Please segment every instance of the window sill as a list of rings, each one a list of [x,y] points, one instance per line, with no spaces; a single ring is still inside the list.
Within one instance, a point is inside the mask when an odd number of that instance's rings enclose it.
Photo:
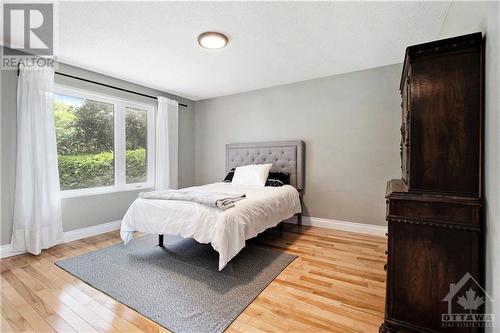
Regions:
[[[60,192],[60,198],[63,199],[79,197],[83,197],[101,195],[124,192],[135,191],[144,191],[148,190],[153,189],[154,186],[150,184],[133,184],[123,187],[106,187],[87,189],[65,190]]]

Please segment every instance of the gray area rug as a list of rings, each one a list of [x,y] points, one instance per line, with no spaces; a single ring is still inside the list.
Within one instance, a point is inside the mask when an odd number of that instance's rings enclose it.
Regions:
[[[157,246],[157,236],[149,235],[131,241],[127,246],[120,244],[57,262],[57,265],[75,276],[173,332],[223,332],[232,322],[261,292],[274,278],[297,257],[255,245],[248,245],[219,273],[218,268],[218,254],[208,244],[200,244],[193,240],[176,237],[166,237],[163,249]]]

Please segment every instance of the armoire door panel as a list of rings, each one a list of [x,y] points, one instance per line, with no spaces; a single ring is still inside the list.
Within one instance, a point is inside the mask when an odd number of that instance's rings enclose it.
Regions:
[[[414,72],[411,85],[411,141],[415,143],[411,145],[411,190],[437,191],[469,196],[476,196],[479,189],[479,165],[478,160],[480,156],[480,102],[481,95],[479,90],[480,82],[480,57],[478,52],[463,52],[454,55],[452,62],[449,57],[431,57],[417,61],[413,65]]]
[[[478,248],[479,241],[478,233],[454,229],[390,222],[393,251],[389,254],[391,262],[398,263],[391,268],[393,291],[389,316],[417,326],[424,322],[426,327],[441,332],[472,332],[468,329],[460,330],[456,328],[448,329],[443,327],[441,315],[447,313],[447,303],[442,301],[450,290],[450,283],[456,283],[468,272],[479,281],[479,274],[477,258],[478,252],[473,250]]]

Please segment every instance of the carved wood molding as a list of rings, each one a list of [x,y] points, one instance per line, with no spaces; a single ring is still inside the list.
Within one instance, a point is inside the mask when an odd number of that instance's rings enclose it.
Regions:
[[[464,225],[445,223],[433,221],[429,221],[405,218],[387,217],[387,220],[390,222],[402,223],[418,225],[430,226],[434,226],[452,229],[455,229],[469,231],[479,232],[482,230],[478,226]]]

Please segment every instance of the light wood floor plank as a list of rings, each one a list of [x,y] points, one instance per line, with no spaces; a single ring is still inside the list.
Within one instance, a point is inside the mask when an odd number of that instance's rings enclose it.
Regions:
[[[37,292],[37,293],[48,305],[52,309],[71,326],[78,332],[90,332],[94,333],[98,332],[95,328],[88,323],[80,316],[65,305],[56,297],[51,293],[45,290]]]
[[[33,307],[29,304],[17,293],[15,289],[11,287],[9,283],[2,277],[1,297],[3,302],[4,301],[8,302],[18,310],[20,314],[30,325],[38,330],[45,332],[55,332],[48,322],[43,319]]]
[[[15,332],[14,328],[13,328],[5,317],[3,313],[0,313],[0,331],[3,332],[8,333]]]
[[[383,267],[385,263],[386,238],[311,227],[297,227],[293,225],[285,225],[285,231],[269,230],[250,242],[299,256],[244,310],[228,329],[228,333],[261,332],[326,332],[363,333],[376,332],[383,319],[386,275]],[[130,332],[165,333],[169,331],[56,266],[54,262],[120,243],[119,233],[115,231],[56,246],[37,256],[25,254],[0,260],[1,290],[2,297],[0,322],[1,332]]]

